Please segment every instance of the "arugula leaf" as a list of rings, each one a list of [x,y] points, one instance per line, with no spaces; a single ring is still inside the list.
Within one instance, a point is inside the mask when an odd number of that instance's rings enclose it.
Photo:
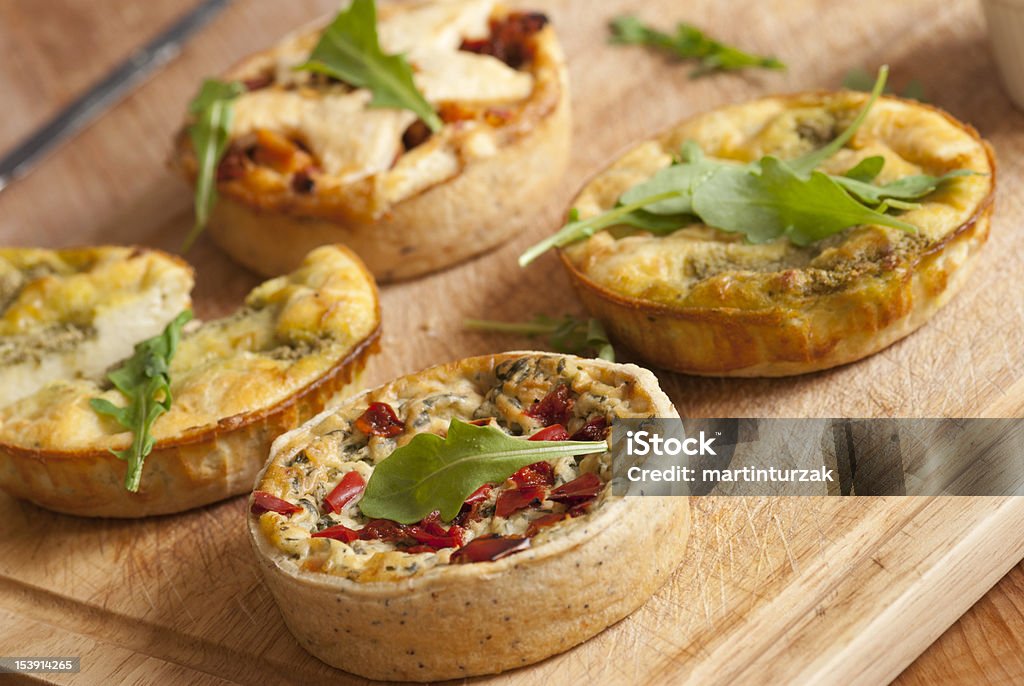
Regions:
[[[848,71],[842,81],[842,87],[847,89],[867,92],[872,89],[874,79],[867,70],[860,68],[855,68]],[[926,97],[924,85],[920,80],[914,79],[908,82],[899,96],[908,99],[916,100],[920,102],[926,102]],[[885,92],[891,94],[893,90],[887,88]]]
[[[529,322],[508,322],[470,319],[464,320],[464,327],[469,330],[517,334],[529,337],[546,337],[550,346],[557,352],[586,356],[589,352],[601,359],[615,362],[615,353],[604,328],[600,321],[593,318],[582,320],[567,314],[557,319],[541,314],[536,316]]]
[[[439,510],[442,520],[449,521],[456,516],[467,497],[483,484],[501,482],[522,467],[543,460],[605,452],[608,448],[606,441],[532,441],[511,436],[495,426],[476,426],[452,418],[445,438],[429,433],[420,433],[377,465],[367,484],[358,506],[364,515],[409,524],[419,521],[435,510]]]
[[[872,182],[882,170],[886,159],[882,156],[871,156],[863,159],[856,165],[847,171],[843,176],[847,178],[866,183]]]
[[[188,110],[195,118],[194,123],[187,128],[197,161],[197,174],[194,203],[195,223],[183,245],[183,251],[187,251],[205,227],[217,198],[216,183],[217,168],[228,146],[231,122],[233,115],[232,101],[246,90],[240,82],[224,82],[214,79],[206,79],[196,97],[189,104]]]
[[[867,101],[858,113],[852,123],[838,136],[823,147],[795,159],[786,162],[795,173],[803,175],[808,174],[826,160],[831,157],[846,145],[853,137],[865,120],[870,110],[884,90],[889,70],[887,65],[883,65],[879,70],[877,79]]]
[[[862,203],[876,205],[887,202],[892,208],[908,204],[912,207],[918,207],[912,201],[922,198],[933,192],[940,186],[955,178],[978,175],[976,171],[958,169],[949,172],[939,177],[923,174],[904,177],[880,186],[849,177],[849,172],[844,177],[834,177],[835,181]],[[910,209],[909,206],[901,209]]]
[[[645,198],[635,203],[620,205],[606,212],[586,220],[579,220],[575,208],[569,212],[569,222],[557,232],[526,250],[517,260],[522,268],[553,247],[560,247],[587,238],[604,229],[621,224],[629,219],[636,210],[643,210],[645,206],[663,200],[678,197],[679,191],[671,190]]]
[[[914,232],[914,226],[867,207],[850,197],[834,179],[819,171],[814,171],[805,179],[776,157],[768,156],[759,161],[759,170],[753,171],[740,167],[722,167],[695,191],[693,203],[695,211],[707,225],[726,231],[744,233],[752,243],[763,243],[784,236],[800,247],[825,238],[851,226],[866,224],[877,224]]]
[[[440,118],[414,83],[412,68],[402,55],[388,55],[383,52],[378,39],[375,0],[353,0],[350,6],[339,13],[326,29],[306,62],[295,68],[326,74],[358,88],[367,88],[372,94],[371,107],[407,109],[419,116],[434,133],[444,126]]]
[[[183,326],[192,319],[192,311],[185,310],[169,323],[162,334],[138,343],[135,347],[134,354],[106,376],[114,386],[127,398],[128,404],[122,408],[103,398],[92,398],[89,405],[99,414],[112,416],[119,424],[133,432],[132,444],[126,451],[109,451],[129,464],[124,485],[129,492],[138,492],[144,460],[152,450],[155,440],[150,432],[153,424],[157,417],[170,409],[172,401],[170,387],[169,366],[177,348]]]
[[[785,64],[773,57],[763,57],[750,54],[710,38],[695,26],[681,22],[676,25],[675,34],[670,35],[647,26],[634,16],[624,15],[611,20],[611,43],[650,46],[669,53],[680,59],[699,59],[699,66],[689,75],[694,78],[718,71],[735,70],[751,67],[774,69],[786,69]]]

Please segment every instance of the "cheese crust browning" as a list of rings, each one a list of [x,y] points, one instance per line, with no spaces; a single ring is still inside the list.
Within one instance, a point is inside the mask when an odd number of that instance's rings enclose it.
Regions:
[[[375,282],[355,256],[341,246],[326,246],[313,251],[294,273],[262,283],[248,295],[244,307],[231,316],[186,329],[170,368],[172,407],[153,424],[154,450],[146,459],[138,494],[123,489],[126,464],[108,451],[126,449],[132,435],[111,418],[93,411],[88,402],[96,396],[122,406],[126,399],[99,374],[53,381],[20,400],[0,408],[0,486],[9,493],[57,511],[88,516],[136,517],[180,511],[247,491],[273,439],[322,410],[328,399],[350,385],[377,344],[380,319]]]
[[[624,498],[612,495],[610,453],[552,460],[553,488],[587,475],[597,475],[603,485],[586,509],[570,514],[563,505],[548,499],[507,515],[495,510],[495,501],[516,484],[498,484],[465,520],[460,550],[487,536],[530,540],[525,550],[495,560],[456,564],[456,547],[405,546],[388,540],[311,538],[312,534],[340,524],[357,530],[368,526],[354,499],[336,513],[322,505],[325,497],[353,470],[368,480],[377,464],[419,432],[443,433],[451,420],[489,421],[512,435],[533,436],[548,423],[529,411],[561,385],[567,387],[573,400],[565,428],[572,433],[597,420],[609,422],[616,417],[677,416],[651,373],[634,366],[542,353],[518,352],[463,360],[407,376],[348,400],[278,440],[255,488],[302,508],[289,515],[272,511],[250,515],[249,530],[267,582],[290,628],[304,647],[329,664],[370,678],[425,681],[494,673],[540,660],[579,643],[638,608],[668,577],[683,556],[688,530],[688,504],[686,498]],[[401,432],[389,437],[362,433],[356,422],[371,403],[388,403],[404,426]]]
[[[561,250],[561,258],[586,306],[606,325],[613,337],[656,366],[692,374],[732,376],[781,376],[815,371],[858,360],[884,348],[917,329],[960,289],[988,235],[995,185],[995,162],[991,149],[973,129],[934,107],[889,97],[880,98],[851,142],[821,166],[824,171],[840,175],[868,156],[882,155],[886,163],[877,182],[884,183],[913,174],[939,175],[958,168],[981,173],[948,183],[899,218],[919,228],[915,235],[879,226],[858,226],[804,248],[783,239],[760,245],[747,244],[742,236],[695,224],[663,237],[634,231],[617,238],[607,231]],[[846,127],[867,99],[862,93],[838,92],[767,98],[702,114],[633,149],[586,185],[573,204],[584,219],[611,208],[623,192],[668,165],[685,140],[695,140],[709,157],[751,162],[767,154],[790,159],[822,146]]]
[[[443,0],[382,7],[377,25],[383,50],[407,55],[417,85],[442,118],[444,127],[433,135],[410,111],[368,107],[370,92],[292,67],[305,62],[323,27],[291,35],[269,50],[251,56],[224,76],[244,83],[249,90],[235,101],[230,148],[219,169],[219,199],[208,225],[213,239],[238,261],[267,276],[290,270],[305,252],[325,242],[342,242],[356,251],[380,281],[406,278],[447,266],[497,245],[527,226],[550,187],[559,180],[567,164],[570,132],[566,68],[554,31],[542,14],[511,13],[488,0]],[[195,158],[184,129],[177,139],[176,159],[190,180],[195,178]]]

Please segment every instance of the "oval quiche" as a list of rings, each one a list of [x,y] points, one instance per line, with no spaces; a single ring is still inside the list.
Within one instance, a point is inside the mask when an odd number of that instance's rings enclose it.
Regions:
[[[50,381],[100,375],[106,368],[131,354],[134,344],[157,334],[179,313],[191,306],[192,269],[178,258],[153,249],[108,246],[61,249],[0,248],[0,408],[33,393]]]
[[[307,251],[324,243],[344,243],[356,251],[379,280],[408,278],[447,266],[489,249],[527,227],[553,184],[558,183],[567,165],[570,135],[568,87],[562,53],[553,28],[544,15],[496,8],[491,0],[441,0],[387,5],[380,9],[377,31],[384,54],[403,54],[412,67],[415,84],[444,124],[434,133],[412,111],[370,106],[371,92],[319,74],[293,68],[307,61],[324,28],[303,31],[243,61],[224,76],[245,85],[246,91],[234,101],[228,149],[218,168],[218,199],[208,223],[212,238],[237,261],[267,276],[292,270]],[[186,131],[181,132],[175,153],[182,169],[194,180],[197,163]]]
[[[682,558],[688,533],[688,501],[682,497],[620,497],[611,492],[611,457],[604,442],[612,420],[619,417],[677,416],[651,373],[635,366],[547,353],[515,352],[462,360],[403,377],[344,402],[277,441],[253,494],[249,530],[265,579],[291,631],[305,648],[330,665],[370,678],[423,681],[494,673],[535,662],[578,644],[635,610],[667,579]],[[456,515],[445,522],[436,511],[411,524],[367,516],[361,508],[374,486],[374,474],[403,448],[429,434],[452,436],[472,429],[471,425],[491,427],[532,447],[535,441],[596,440],[597,452],[543,459],[479,487],[453,504]],[[419,450],[405,455],[419,461]]]
[[[995,161],[991,150],[975,130],[932,106],[885,96],[876,102],[851,140],[817,167],[827,174],[844,175],[869,158],[885,159],[875,183],[885,185],[923,174],[938,177],[954,170],[975,173],[951,179],[897,216],[915,231],[862,224],[802,247],[784,237],[760,244],[748,243],[742,234],[726,232],[695,222],[668,234],[617,227],[561,249],[561,258],[582,300],[614,337],[653,365],[690,374],[733,376],[780,376],[815,371],[858,360],[882,349],[916,330],[963,286],[989,230],[995,184]],[[668,166],[686,142],[695,142],[708,159],[746,163],[769,155],[788,161],[825,146],[851,123],[869,96],[851,91],[770,97],[705,113],[633,148],[587,184],[573,203],[582,220],[614,208],[625,192]]]
[[[378,341],[380,319],[375,282],[355,256],[341,246],[325,246],[312,252],[294,273],[262,283],[247,296],[244,306],[231,316],[186,329],[170,364],[171,408],[155,420],[151,434],[156,443],[145,461],[138,493],[124,489],[126,463],[109,451],[127,449],[133,434],[89,404],[95,397],[123,407],[127,399],[99,374],[64,377],[41,386],[31,394],[0,407],[0,487],[12,495],[60,512],[90,516],[137,517],[185,510],[249,490],[273,439],[321,411],[328,399],[351,383]],[[74,288],[71,296],[92,297],[90,290]]]

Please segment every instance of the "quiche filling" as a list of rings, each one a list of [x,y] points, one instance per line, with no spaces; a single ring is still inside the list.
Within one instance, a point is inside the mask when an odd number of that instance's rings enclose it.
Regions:
[[[817,167],[826,173],[841,176],[868,158],[884,157],[884,167],[875,182],[882,185],[918,174],[939,176],[957,169],[977,172],[940,186],[898,217],[918,230],[912,233],[881,226],[856,226],[803,247],[783,238],[760,244],[747,243],[744,236],[692,223],[664,236],[620,226],[564,248],[563,254],[573,266],[593,282],[615,293],[675,308],[726,307],[755,310],[863,286],[939,246],[978,212],[990,190],[992,168],[985,149],[970,133],[936,109],[882,97],[849,143]],[[613,208],[624,192],[671,164],[684,142],[695,141],[708,158],[748,163],[769,155],[788,161],[820,148],[848,127],[868,96],[846,92],[766,99],[714,111],[688,121],[661,138],[636,147],[588,185],[574,203],[582,220]]]
[[[378,323],[375,289],[371,278],[344,252],[331,246],[314,250],[296,272],[264,282],[249,293],[244,307],[233,315],[186,329],[170,366],[172,407],[154,422],[152,432],[157,444],[214,428],[240,425],[249,416],[275,406],[323,377],[373,337]],[[103,376],[107,366],[130,355],[133,338],[124,354],[90,375],[63,375],[7,406],[0,405],[0,443],[20,448],[66,451],[124,449],[132,437],[122,426],[91,408],[90,399],[100,397],[122,407],[126,400]],[[71,307],[72,299],[61,299],[63,307]],[[179,304],[173,315],[186,308]],[[24,296],[19,302],[29,307]]]
[[[192,276],[188,265],[159,252],[119,247],[103,247],[59,250],[0,248],[0,408],[32,394],[55,380],[97,377],[113,364],[130,355],[134,344],[158,333],[176,314],[189,307]]]
[[[229,147],[218,168],[218,189],[225,194],[255,203],[326,214],[352,210],[374,217],[391,205],[455,176],[471,160],[488,157],[556,107],[559,96],[556,74],[545,56],[538,57],[538,35],[548,23],[543,14],[497,11],[492,0],[446,0],[382,9],[377,27],[381,48],[388,54],[403,54],[413,67],[416,86],[440,115],[445,127],[433,134],[410,110],[370,107],[371,93],[324,74],[294,69],[305,62],[322,34],[320,30],[295,35],[240,65],[229,77],[242,83],[247,90],[234,101]],[[358,189],[357,198],[332,200],[343,188]]]
[[[384,387],[358,403],[341,408],[317,426],[315,436],[297,452],[272,463],[257,487],[252,510],[266,539],[302,569],[365,582],[403,579],[451,564],[495,560],[587,524],[590,514],[610,498],[611,460],[609,452],[537,462],[519,470],[503,482],[483,484],[466,501],[452,522],[441,522],[437,511],[412,526],[365,516],[359,508],[359,497],[377,465],[419,433],[444,434],[452,419],[495,426],[510,435],[544,441],[603,440],[614,417],[652,416],[652,401],[628,378],[573,358],[553,355],[512,358],[488,370],[471,371],[457,378],[412,376]]]

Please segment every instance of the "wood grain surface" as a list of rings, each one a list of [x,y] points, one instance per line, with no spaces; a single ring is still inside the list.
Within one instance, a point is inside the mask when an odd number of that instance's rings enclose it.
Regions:
[[[766,93],[837,86],[848,69],[890,63],[895,87],[919,78],[931,101],[974,125],[994,144],[1000,163],[1000,192],[989,244],[968,287],[924,329],[873,358],[838,370],[778,381],[701,379],[658,374],[683,416],[1019,416],[1024,404],[1024,292],[1013,277],[1022,272],[1021,236],[1024,120],[1001,92],[975,1],[697,0],[682,5],[668,0],[536,0],[560,28],[572,74],[575,146],[569,176],[538,212],[535,230],[480,259],[426,278],[383,289],[384,346],[367,371],[371,385],[440,361],[527,345],[529,341],[462,332],[463,317],[521,318],[579,310],[566,279],[550,254],[523,272],[513,262],[524,247],[553,229],[575,188],[628,145],[696,112]],[[688,558],[669,586],[637,613],[574,651],[497,679],[509,683],[667,683],[885,682],[938,638],[898,679],[905,683],[1013,683],[1024,679],[1024,569],[1017,567],[973,607],[974,602],[1024,556],[1024,505],[1013,499],[803,499],[697,499]],[[60,516],[0,497],[0,654],[82,655],[81,678],[57,677],[55,683],[356,683],[307,655],[290,637],[256,575],[243,531],[243,503],[237,499],[178,516],[136,522],[92,521]],[[171,138],[199,81],[310,19],[335,9],[337,0],[236,0],[164,70],[21,181],[0,194],[0,241],[18,245],[141,243],[177,250],[191,220],[189,190],[166,169]],[[5,111],[0,120],[0,150],[9,147],[183,10],[176,0],[4,0],[0,10],[0,85]],[[685,18],[753,51],[774,53],[790,65],[788,72],[732,74],[691,81],[688,69],[637,48],[609,47],[604,40],[607,18],[633,10],[662,24]],[[188,257],[198,267],[197,308],[201,318],[225,313],[257,281],[203,239]]]

